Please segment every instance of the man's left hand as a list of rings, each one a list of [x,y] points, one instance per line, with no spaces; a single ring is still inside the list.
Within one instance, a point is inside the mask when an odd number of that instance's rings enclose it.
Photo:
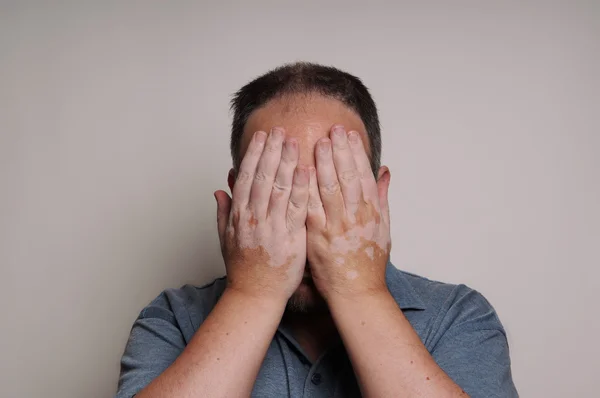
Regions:
[[[310,168],[309,200],[307,222],[307,256],[314,283],[321,294],[327,301],[340,297],[352,298],[386,292],[385,271],[391,248],[389,211],[387,197],[390,180],[390,172],[385,166],[379,170],[379,177],[376,182],[362,139],[357,131],[347,133],[342,126],[334,126],[331,131],[330,138],[323,138],[317,144],[315,150],[316,169]]]

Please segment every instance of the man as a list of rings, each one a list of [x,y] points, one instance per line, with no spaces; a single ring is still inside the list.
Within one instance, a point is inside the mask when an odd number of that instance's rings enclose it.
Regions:
[[[118,397],[270,397],[516,397],[505,332],[494,310],[484,297],[463,285],[444,284],[399,271],[388,262],[391,244],[388,193],[390,170],[380,164],[381,141],[377,109],[366,87],[355,77],[334,68],[298,62],[275,69],[239,89],[232,102],[233,117],[231,147],[234,166],[227,177],[232,197],[223,191],[215,192],[219,236],[227,275],[205,286],[166,290],[144,309],[134,324],[121,363]]]

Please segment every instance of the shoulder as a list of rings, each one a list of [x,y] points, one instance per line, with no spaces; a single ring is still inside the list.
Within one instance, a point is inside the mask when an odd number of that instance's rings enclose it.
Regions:
[[[390,278],[397,280],[391,285],[396,289],[404,290],[397,293],[390,289],[402,309],[401,301],[417,303],[414,307],[419,310],[406,315],[422,338],[432,345],[436,340],[449,333],[458,332],[467,328],[471,330],[496,330],[505,335],[504,329],[492,304],[478,291],[464,284],[451,284],[429,279],[415,274],[395,269],[390,271]]]
[[[451,284],[429,279],[421,276],[403,271],[399,271],[407,280],[424,303],[426,307],[439,310],[456,310],[464,315],[475,312],[485,312],[495,311],[490,302],[478,291],[464,284]]]

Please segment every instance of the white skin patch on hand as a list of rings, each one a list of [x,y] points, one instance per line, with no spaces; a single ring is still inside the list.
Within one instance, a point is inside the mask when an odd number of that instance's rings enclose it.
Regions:
[[[335,259],[334,260],[336,265],[344,265],[345,261],[344,257],[335,257]]]
[[[365,250],[365,252],[370,259],[374,259],[374,249],[371,247],[367,247]]]
[[[262,261],[271,268],[288,267],[291,262],[296,258],[296,255],[288,255],[289,249],[295,241],[294,237],[290,237],[290,240],[283,243],[273,244],[269,238],[271,234],[267,234],[266,232],[257,228],[254,216],[250,213],[250,219],[247,223],[249,228],[243,229],[239,232],[236,240],[233,227],[226,233],[232,243],[232,247],[237,247],[241,252],[240,254],[242,258],[249,257],[251,262]]]
[[[356,279],[359,275],[358,271],[354,270],[351,270],[346,273],[346,277],[351,280],[352,280]]]

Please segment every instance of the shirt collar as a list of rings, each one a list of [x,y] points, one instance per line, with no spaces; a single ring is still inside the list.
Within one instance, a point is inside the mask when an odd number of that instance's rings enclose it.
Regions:
[[[386,283],[391,294],[401,310],[425,310],[426,308],[423,301],[411,284],[403,272],[399,270],[389,261],[386,266]],[[295,339],[291,330],[281,322],[278,328],[278,332],[282,334],[303,357],[306,362],[311,363],[308,357],[301,346]],[[341,338],[333,346],[341,345]]]
[[[403,272],[399,270],[389,261],[386,266],[386,283],[391,294],[402,310],[412,309],[417,310],[425,310],[426,308],[422,299],[413,287]]]

